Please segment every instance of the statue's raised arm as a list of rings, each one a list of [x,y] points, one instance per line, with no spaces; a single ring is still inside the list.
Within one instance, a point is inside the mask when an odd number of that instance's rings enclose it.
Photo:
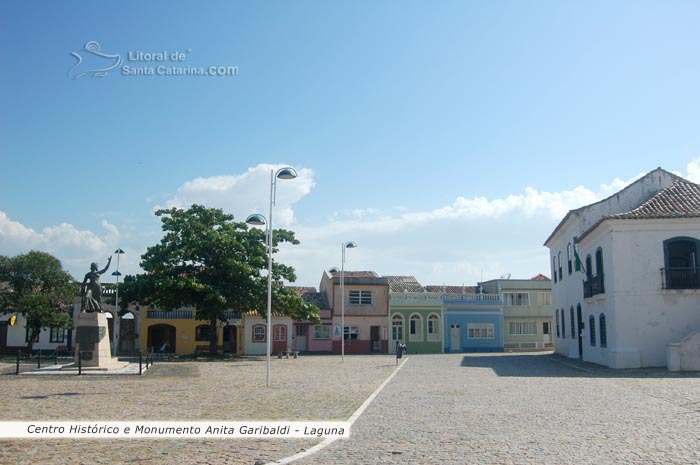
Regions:
[[[100,275],[104,274],[108,269],[111,263],[111,257],[110,255],[106,267],[99,271],[97,263],[92,263],[90,271],[85,276],[81,288],[81,312],[103,312],[101,305],[101,295],[102,293],[100,279]]]
[[[109,256],[108,261],[104,269],[100,270],[98,273],[101,275],[105,273],[108,269],[110,267],[112,256]]]

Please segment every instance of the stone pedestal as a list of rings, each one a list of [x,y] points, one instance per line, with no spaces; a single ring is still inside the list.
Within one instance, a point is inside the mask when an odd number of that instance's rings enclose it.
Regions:
[[[74,362],[72,366],[65,368],[72,369],[77,369],[79,362],[78,356],[82,355],[82,370],[112,370],[122,368],[129,364],[126,362],[119,362],[117,358],[112,358],[107,318],[105,313],[93,312],[83,312],[78,314],[75,331],[75,353]]]

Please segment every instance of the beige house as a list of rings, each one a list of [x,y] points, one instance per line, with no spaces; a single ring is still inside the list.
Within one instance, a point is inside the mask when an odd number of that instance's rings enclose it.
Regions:
[[[553,349],[554,345],[553,326],[552,283],[550,279],[541,274],[529,279],[496,279],[480,283],[482,292],[490,294],[500,294],[503,301],[503,311],[504,325],[503,329],[504,341],[504,350],[540,350]]]
[[[332,353],[341,353],[341,333],[345,340],[345,353],[368,353],[377,352],[386,353],[388,349],[388,333],[387,329],[389,298],[389,284],[387,279],[372,271],[344,271],[344,295],[341,296],[340,285],[340,272],[324,271],[319,288],[330,305],[332,316]],[[344,329],[341,329],[341,311],[343,304],[344,298]]]

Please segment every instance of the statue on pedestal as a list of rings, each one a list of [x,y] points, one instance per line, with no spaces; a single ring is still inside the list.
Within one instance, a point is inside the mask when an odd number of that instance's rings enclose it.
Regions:
[[[81,286],[81,312],[96,312],[103,313],[101,305],[101,298],[102,292],[100,280],[100,276],[107,271],[111,263],[112,256],[110,256],[107,264],[104,269],[98,271],[98,267],[97,263],[92,263],[90,272],[87,273]]]

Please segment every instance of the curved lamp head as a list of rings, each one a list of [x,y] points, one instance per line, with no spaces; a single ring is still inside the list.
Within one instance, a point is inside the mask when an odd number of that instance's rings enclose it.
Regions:
[[[336,273],[340,271],[338,268],[334,267],[333,267],[329,269],[329,272],[332,273]]]
[[[119,248],[113,252],[115,253],[113,254],[124,254],[125,252],[120,248]]]
[[[289,167],[285,167],[277,171],[276,177],[280,179],[293,179],[297,177],[298,175],[296,171],[293,168]]]
[[[358,245],[354,242],[348,242],[343,246],[346,248],[356,248],[357,246]]]
[[[251,214],[253,215],[249,215],[246,219],[246,223],[252,225],[260,226],[262,225],[266,225],[266,219],[263,215],[259,214]]]

